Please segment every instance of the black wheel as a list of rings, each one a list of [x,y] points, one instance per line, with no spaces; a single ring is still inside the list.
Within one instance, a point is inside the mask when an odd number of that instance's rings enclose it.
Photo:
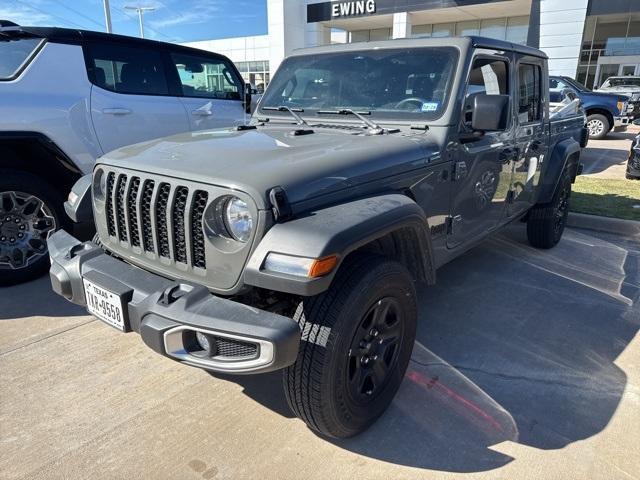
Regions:
[[[611,129],[611,125],[609,121],[606,116],[599,114],[592,114],[587,117],[587,124],[586,124],[589,134],[589,138],[598,140],[602,139],[608,134]]]
[[[50,266],[46,241],[53,232],[67,223],[63,207],[63,200],[53,187],[38,177],[28,173],[16,171],[0,170],[0,285],[5,286],[21,283],[37,277],[45,273]]]
[[[569,203],[571,192],[571,179],[568,172],[564,171],[551,202],[534,206],[529,212],[527,223],[527,234],[529,243],[534,247],[548,249],[556,245],[560,240],[565,228],[569,211]]]
[[[305,299],[300,303],[294,317],[303,332],[297,361],[285,370],[283,375],[285,394],[292,411],[312,429],[330,437],[343,438],[352,436],[366,429],[385,411],[400,386],[410,358],[415,337],[417,311],[415,290],[411,276],[403,265],[376,255],[358,255],[346,259],[328,291],[318,296]]]

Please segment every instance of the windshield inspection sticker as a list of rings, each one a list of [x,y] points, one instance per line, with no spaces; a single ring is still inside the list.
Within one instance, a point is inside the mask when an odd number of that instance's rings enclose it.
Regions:
[[[421,111],[424,112],[432,112],[437,110],[440,103],[436,102],[425,102],[422,104]]]

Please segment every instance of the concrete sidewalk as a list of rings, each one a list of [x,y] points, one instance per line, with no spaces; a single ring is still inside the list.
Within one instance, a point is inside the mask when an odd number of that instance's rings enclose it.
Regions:
[[[439,270],[438,286],[421,289],[418,337],[407,377],[391,408],[370,430],[351,440],[335,442],[318,437],[290,414],[281,391],[279,374],[230,378],[216,377],[156,355],[134,334],[123,335],[52,294],[46,278],[24,285],[0,290],[0,478],[5,479],[292,479],[377,478],[616,479],[639,478],[640,462],[640,243],[629,238],[570,229],[555,250],[538,251],[525,244],[522,225],[516,225]]]

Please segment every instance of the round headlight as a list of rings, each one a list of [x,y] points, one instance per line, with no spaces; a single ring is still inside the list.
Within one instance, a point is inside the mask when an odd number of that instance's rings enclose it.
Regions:
[[[105,197],[107,186],[107,176],[102,169],[97,169],[94,175],[93,182],[93,194],[94,198],[102,201]]]
[[[224,211],[225,224],[230,235],[235,239],[242,242],[246,242],[249,240],[253,227],[253,219],[250,211],[246,203],[242,200],[236,197],[231,197],[226,203]]]

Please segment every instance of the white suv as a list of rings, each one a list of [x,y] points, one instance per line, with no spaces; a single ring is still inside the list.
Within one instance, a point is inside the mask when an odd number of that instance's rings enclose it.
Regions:
[[[104,33],[55,28],[22,27],[0,20],[0,286],[17,283],[46,272],[49,262],[45,240],[55,230],[69,224],[62,205],[72,185],[81,175],[90,171],[96,158],[116,148],[177,133],[244,124],[249,115],[251,94],[233,63],[222,55],[171,44]]]

